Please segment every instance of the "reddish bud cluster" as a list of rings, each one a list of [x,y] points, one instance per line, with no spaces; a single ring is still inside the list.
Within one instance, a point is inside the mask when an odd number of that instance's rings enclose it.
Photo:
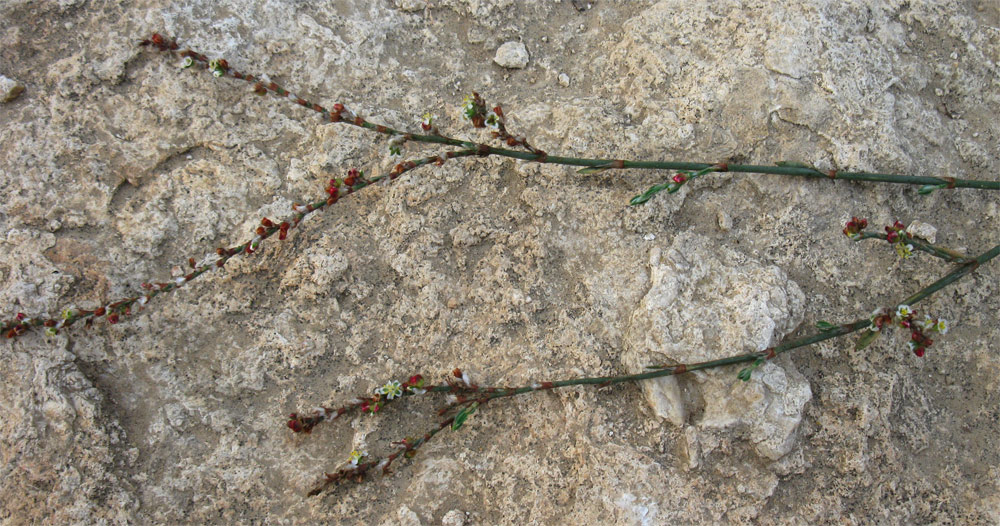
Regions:
[[[139,46],[152,46],[157,48],[162,51],[168,51],[177,50],[179,47],[175,41],[167,39],[158,33],[154,33],[150,38],[140,41]]]
[[[850,221],[847,222],[843,232],[848,237],[853,239],[859,236],[861,231],[862,231],[867,227],[868,223],[866,219],[860,219],[856,217],[852,217]]]
[[[404,387],[413,388],[419,388],[423,387],[424,383],[424,379],[423,379],[422,375],[417,374],[410,377],[404,385]]]
[[[680,173],[676,174],[672,177],[673,182],[677,183],[678,184],[683,184],[687,179],[686,175]]]
[[[288,229],[290,228],[290,224],[287,222],[282,222],[279,226],[279,240],[285,240],[287,236]]]
[[[905,232],[906,225],[896,220],[892,226],[886,226],[885,230],[887,234],[887,241],[890,243],[894,243],[900,240],[901,235],[908,237],[906,238],[912,237],[909,233]]]

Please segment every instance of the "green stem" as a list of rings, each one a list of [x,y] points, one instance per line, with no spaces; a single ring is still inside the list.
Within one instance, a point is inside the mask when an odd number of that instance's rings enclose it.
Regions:
[[[968,256],[954,250],[942,246],[929,243],[925,243],[915,238],[907,238],[906,243],[912,244],[915,249],[922,251],[949,262],[962,263],[972,260]],[[885,233],[867,232],[860,232],[859,237],[855,238],[856,241],[867,239],[874,239],[887,240],[887,236]]]
[[[988,190],[1000,190],[1000,181],[969,180],[948,177],[914,176],[868,172],[822,171],[814,167],[792,163],[780,163],[776,165],[763,165],[666,161],[643,161],[556,156],[540,152],[512,150],[453,138],[438,134],[430,135],[403,132],[390,127],[368,121],[351,113],[352,118],[344,118],[336,109],[332,112],[291,92],[272,82],[261,83],[259,77],[230,69],[212,69],[212,65],[217,63],[194,51],[187,49],[177,53],[201,64],[202,68],[215,74],[255,83],[255,89],[262,93],[271,92],[319,113],[327,120],[347,123],[390,136],[404,136],[409,140],[417,142],[440,144],[475,150],[480,156],[494,155],[522,160],[588,168],[611,169],[635,169],[732,172],[781,175],[834,180],[861,181],[917,185],[927,188],[968,188]]]

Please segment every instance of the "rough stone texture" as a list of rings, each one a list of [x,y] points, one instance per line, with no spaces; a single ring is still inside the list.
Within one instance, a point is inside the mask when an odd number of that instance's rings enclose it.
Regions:
[[[650,254],[650,288],[633,314],[624,341],[623,362],[635,372],[642,372],[648,365],[704,362],[719,357],[720,349],[732,354],[762,351],[776,344],[801,322],[805,297],[795,282],[777,267],[767,266],[732,249],[719,248],[713,240],[690,233],[677,234],[663,254],[658,246]],[[692,411],[699,414],[695,426],[700,430],[739,430],[746,433],[759,455],[775,461],[791,450],[804,405],[812,397],[808,383],[786,359],[784,366],[770,360],[758,371],[759,381],[748,383],[735,381],[730,370],[697,371],[688,376],[660,378],[644,383],[642,388],[655,414],[679,427],[687,424]]]
[[[839,231],[853,214],[877,224],[918,220],[934,226],[938,243],[977,253],[998,242],[998,196],[962,190],[919,196],[913,188],[732,174],[705,177],[639,208],[627,208],[628,199],[668,174],[631,172],[581,176],[564,167],[475,158],[418,170],[388,186],[371,188],[308,220],[284,242],[268,241],[259,254],[210,273],[119,323],[0,343],[0,520],[9,523],[249,523],[438,524],[460,509],[467,524],[802,524],[998,523],[1000,504],[998,264],[991,264],[921,305],[956,326],[920,360],[907,352],[899,334],[860,352],[844,339],[798,350],[743,388],[749,413],[777,422],[800,407],[773,403],[805,381],[812,393],[794,433],[729,419],[737,412],[717,399],[692,406],[683,428],[659,419],[638,385],[560,390],[488,405],[456,433],[445,431],[390,476],[311,499],[302,496],[323,471],[338,468],[353,447],[384,453],[390,441],[425,431],[433,402],[391,408],[377,418],[350,418],[300,437],[283,427],[286,413],[349,398],[386,380],[420,372],[435,379],[460,366],[482,383],[508,384],[626,371],[626,335],[653,286],[649,251],[684,246],[685,258],[727,274],[706,282],[749,282],[731,256],[758,270],[779,268],[806,297],[801,313],[776,303],[775,328],[746,327],[726,337],[752,348],[783,334],[804,335],[816,320],[847,321],[907,295],[945,273],[947,266],[921,256],[902,261],[880,244],[847,242]],[[261,217],[288,217],[289,205],[321,195],[326,180],[355,166],[377,174],[390,169],[383,139],[344,125],[322,124],[303,108],[191,71],[135,45],[156,30],[328,105],[340,101],[378,122],[415,130],[424,111],[436,113],[444,133],[488,140],[460,120],[460,100],[471,89],[505,108],[511,128],[552,154],[685,160],[801,161],[832,168],[993,178],[1000,172],[1000,14],[995,2],[848,2],[606,1],[580,13],[569,1],[447,0],[420,2],[349,0],[316,5],[286,1],[14,2],[0,4],[0,72],[30,87],[30,93],[0,107],[0,315],[49,313],[132,295],[142,281],[165,281],[189,259],[247,239]],[[498,46],[514,39],[532,44],[532,61],[522,70],[500,69],[491,61]],[[791,435],[791,449],[776,460],[758,445]],[[744,299],[783,289],[774,273]],[[407,157],[436,152],[410,145]],[[693,291],[689,307],[706,306]]]
[[[498,48],[494,58],[494,62],[502,67],[513,69],[522,69],[527,66],[529,59],[529,55],[527,49],[523,43],[514,41],[504,43]]]

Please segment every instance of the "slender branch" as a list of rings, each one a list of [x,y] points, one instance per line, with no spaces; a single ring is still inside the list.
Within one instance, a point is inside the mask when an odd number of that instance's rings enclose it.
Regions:
[[[310,496],[317,495],[338,481],[348,480],[361,481],[372,468],[381,467],[384,474],[390,465],[401,453],[411,457],[420,446],[424,444],[441,430],[451,425],[454,430],[476,409],[495,399],[511,397],[532,392],[581,385],[590,385],[600,387],[678,375],[736,364],[754,362],[750,370],[782,353],[852,333],[870,327],[872,322],[868,317],[848,323],[831,327],[814,334],[777,345],[759,352],[745,353],[714,360],[685,364],[651,366],[650,371],[636,374],[574,378],[555,381],[539,382],[520,387],[480,387],[470,382],[467,376],[456,370],[454,375],[463,381],[425,386],[419,382],[421,389],[411,390],[422,377],[414,376],[402,386],[406,389],[398,396],[383,403],[429,392],[458,394],[441,412],[464,408],[436,426],[418,439],[405,439],[396,443],[402,449],[385,457],[376,457],[369,461],[331,473],[325,473],[321,484],[309,492]],[[974,271],[981,265],[1000,255],[1000,244],[987,251],[968,260],[938,280],[903,300],[902,304],[913,305]],[[292,415],[293,420],[287,425],[295,431],[308,431],[319,422],[335,419],[353,409],[360,407],[365,400],[359,397],[351,404],[338,409],[318,408],[312,417]],[[301,422],[308,422],[308,429],[302,429]]]
[[[527,152],[494,147],[481,143],[456,139],[439,134],[430,135],[404,132],[384,125],[371,122],[355,114],[339,103],[328,109],[291,92],[274,82],[264,82],[257,76],[232,69],[224,59],[211,60],[206,56],[190,49],[178,51],[176,43],[159,37],[160,43],[155,42],[157,35],[152,39],[143,42],[164,51],[174,53],[188,60],[188,67],[196,65],[218,77],[228,77],[252,83],[256,93],[263,95],[270,92],[319,113],[325,122],[343,122],[390,136],[402,136],[408,141],[442,144],[464,148],[474,148],[480,156],[494,155],[522,160],[583,167],[587,173],[612,169],[637,169],[730,172],[780,175],[839,180],[921,185],[921,193],[929,193],[937,189],[971,188],[985,190],[1000,190],[1000,181],[969,180],[949,177],[915,176],[882,173],[824,170],[798,163],[780,163],[776,165],[765,165],[664,161],[644,161],[556,156],[531,148]]]
[[[327,190],[329,197],[307,204],[293,204],[294,214],[289,220],[276,223],[264,217],[257,228],[255,238],[230,248],[218,248],[215,253],[204,257],[200,264],[193,258],[189,258],[190,272],[169,282],[142,285],[148,292],[110,302],[92,310],[73,308],[64,309],[59,317],[29,317],[20,313],[0,327],[0,332],[8,338],[15,338],[35,328],[44,327],[51,335],[83,319],[88,327],[95,318],[105,317],[110,324],[118,323],[122,317],[132,314],[133,307],[140,311],[151,300],[159,295],[173,291],[196,279],[210,270],[221,268],[234,256],[253,254],[258,250],[262,242],[277,233],[280,241],[286,239],[288,231],[298,226],[301,221],[313,213],[334,204],[343,198],[382,180],[392,181],[409,170],[432,163],[444,163],[447,159],[477,155],[473,149],[447,151],[439,154],[397,164],[391,172],[367,179],[362,176],[350,176],[346,178],[332,180]]]

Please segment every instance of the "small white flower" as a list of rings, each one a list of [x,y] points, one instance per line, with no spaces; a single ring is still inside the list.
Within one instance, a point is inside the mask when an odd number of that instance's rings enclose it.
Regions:
[[[387,383],[375,391],[376,393],[385,395],[387,399],[391,400],[402,395],[403,391],[401,383],[394,380]]]
[[[493,129],[499,129],[500,124],[501,120],[498,114],[491,110],[487,114],[485,117],[485,124],[489,127]]]
[[[919,327],[925,330],[933,330],[936,324],[936,320],[925,314],[924,320],[917,323]]]
[[[947,321],[943,319],[938,319],[935,325],[934,329],[941,334],[947,334],[949,327]]]
[[[185,68],[189,68],[193,66],[194,64],[194,59],[191,57],[186,57],[183,62],[182,67]]]
[[[181,277],[178,277],[174,280],[177,285],[179,286],[183,284],[186,280],[184,276],[179,276]]]
[[[902,319],[909,318],[913,313],[913,309],[908,305],[902,304],[897,306],[896,315],[897,318]]]
[[[148,301],[148,296],[144,295],[138,299],[138,303],[141,305],[145,305]]]
[[[357,467],[361,459],[369,455],[366,451],[353,450],[349,456],[349,464],[354,467]]]

